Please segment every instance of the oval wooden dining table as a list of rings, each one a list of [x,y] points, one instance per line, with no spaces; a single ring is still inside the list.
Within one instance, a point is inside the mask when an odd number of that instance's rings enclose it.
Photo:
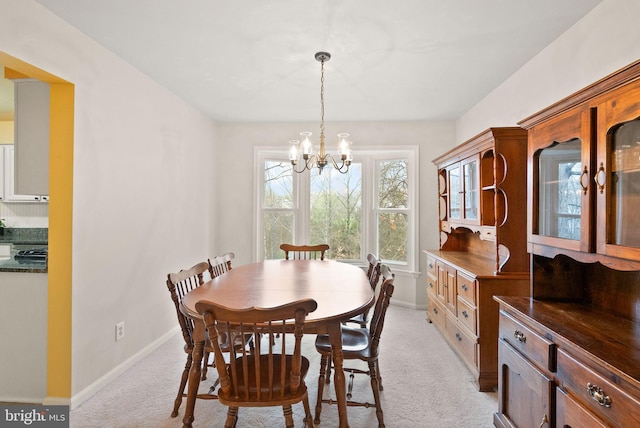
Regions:
[[[328,334],[333,349],[334,377],[334,385],[338,407],[340,428],[348,427],[346,392],[343,364],[341,323],[371,307],[374,302],[374,293],[363,270],[356,266],[332,260],[269,260],[261,262],[238,266],[192,290],[181,301],[181,311],[187,316],[194,319],[194,337],[193,362],[190,371],[185,413],[183,420],[183,427],[191,427],[194,419],[194,408],[200,380],[205,334],[205,326],[195,307],[196,302],[203,300],[213,301],[218,304],[237,309],[252,307],[274,307],[301,299],[312,298],[318,303],[317,309],[307,316],[304,327],[305,334]]]

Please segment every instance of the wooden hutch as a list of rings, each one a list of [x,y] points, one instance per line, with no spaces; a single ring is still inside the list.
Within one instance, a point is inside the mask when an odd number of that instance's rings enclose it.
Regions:
[[[493,295],[529,295],[529,258],[526,252],[526,176],[527,133],[522,127],[491,128],[433,160],[438,169],[440,249],[427,251],[427,290],[428,296],[427,317],[438,329],[473,374],[481,391],[491,391],[497,387],[497,369],[498,305],[493,299]]]
[[[623,427],[640,426],[640,60],[522,121],[520,125],[529,131],[528,154],[528,246],[532,263],[531,297],[495,297],[500,305],[499,338],[499,408],[494,417],[494,425],[500,427]]]

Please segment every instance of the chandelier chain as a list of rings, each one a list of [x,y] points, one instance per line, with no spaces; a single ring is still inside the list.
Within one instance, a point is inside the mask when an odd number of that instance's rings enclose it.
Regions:
[[[325,111],[324,106],[324,65],[325,61],[323,58],[321,61],[321,130],[320,137],[321,141],[324,141],[324,133],[325,129],[324,120]]]
[[[321,116],[319,149],[317,153],[313,153],[313,144],[309,138],[312,133],[307,131],[299,133],[303,138],[301,145],[299,140],[290,140],[289,158],[291,162],[293,171],[297,173],[301,173],[317,166],[319,175],[327,165],[332,165],[335,170],[342,174],[347,173],[352,162],[350,146],[351,142],[347,140],[349,133],[339,133],[339,151],[341,164],[339,165],[331,154],[326,153],[325,142],[325,109],[324,100],[325,62],[331,58],[330,54],[326,52],[316,52],[315,59],[321,63],[321,89],[320,93],[321,103]],[[300,154],[302,158],[301,170],[296,168]]]

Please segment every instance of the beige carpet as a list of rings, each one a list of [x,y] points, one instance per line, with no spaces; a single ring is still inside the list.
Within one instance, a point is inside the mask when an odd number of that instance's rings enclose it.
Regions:
[[[425,312],[390,306],[381,342],[381,355],[380,366],[384,388],[382,395],[385,422],[387,428],[432,428],[492,427],[492,415],[497,409],[497,393],[479,393],[468,370],[447,345],[434,326],[425,321]],[[70,426],[81,428],[133,427],[148,428],[181,427],[184,413],[184,400],[177,419],[171,418],[170,414],[185,360],[180,334],[176,336],[70,413]],[[281,427],[285,424],[281,408],[241,408],[237,427]],[[227,409],[215,400],[197,400],[194,427],[222,427]],[[304,337],[306,355],[311,361],[311,368],[306,380],[309,388],[312,412],[316,402],[317,380],[319,368],[319,357],[313,346],[314,336]],[[348,407],[350,428],[365,428],[378,427],[374,408]],[[354,391],[354,399],[373,401],[368,378],[359,374]],[[318,427],[338,427],[337,406],[324,404],[322,412],[322,421]],[[296,426],[302,426],[303,410],[301,404],[293,406]],[[332,385],[325,389],[325,395],[334,393]],[[203,391],[211,384],[208,380],[203,383]]]

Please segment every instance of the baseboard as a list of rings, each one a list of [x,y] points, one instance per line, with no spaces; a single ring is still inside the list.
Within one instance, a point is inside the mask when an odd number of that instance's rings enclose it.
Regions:
[[[71,399],[64,397],[51,397],[49,396],[44,399],[42,404],[45,405],[51,405],[49,406],[58,405],[63,405],[70,406]]]
[[[0,396],[0,403],[7,404],[40,404],[42,397],[34,398],[36,397],[26,397],[6,396]]]
[[[109,383],[122,374],[127,370],[150,354],[176,334],[179,328],[175,327],[117,366],[78,393],[72,396],[70,403],[71,411],[80,405]],[[70,404],[68,398],[66,404]],[[46,400],[50,400],[48,396]]]
[[[397,306],[410,309],[419,310],[427,310],[427,305],[418,305],[409,302],[395,301],[391,300],[390,305],[395,306]]]

